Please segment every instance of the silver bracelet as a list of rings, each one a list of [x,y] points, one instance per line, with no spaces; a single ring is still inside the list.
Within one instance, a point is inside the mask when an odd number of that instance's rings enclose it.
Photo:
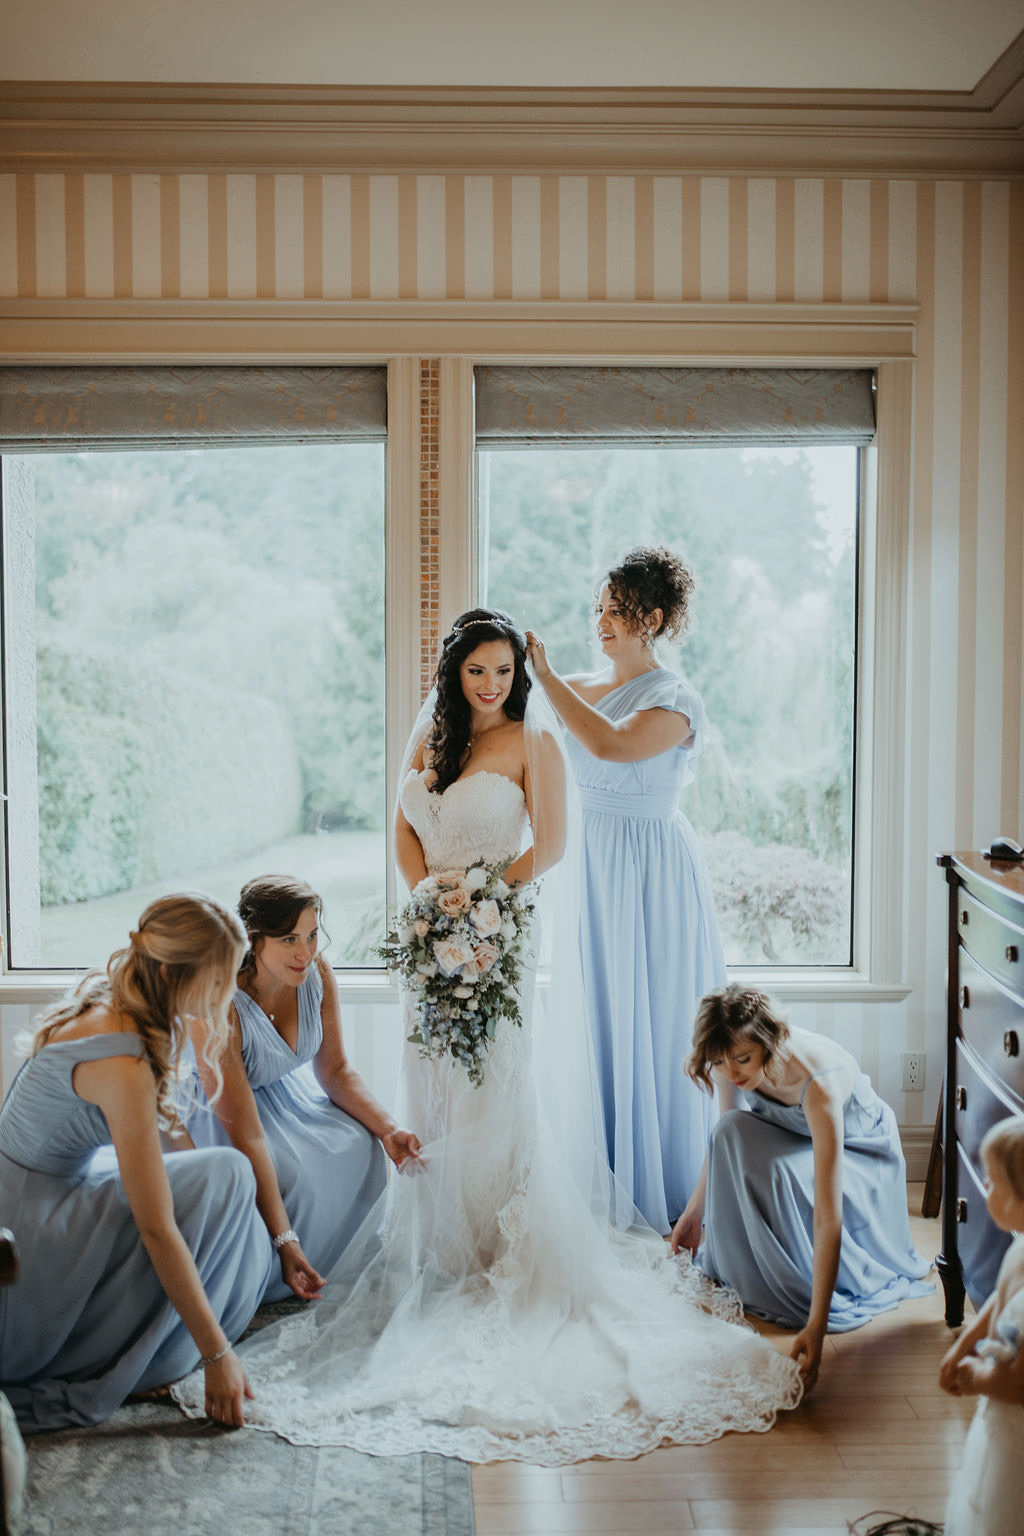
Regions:
[[[275,1251],[279,1251],[284,1245],[290,1242],[299,1242],[298,1233],[290,1228],[285,1231],[275,1236],[272,1241]]]
[[[208,1356],[201,1357],[199,1362],[201,1366],[206,1367],[210,1366],[220,1360],[230,1352],[232,1346],[229,1342],[222,1349],[215,1353]]]

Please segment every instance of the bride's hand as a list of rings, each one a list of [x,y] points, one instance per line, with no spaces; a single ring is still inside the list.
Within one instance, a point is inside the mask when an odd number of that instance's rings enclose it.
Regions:
[[[399,1171],[408,1172],[418,1171],[412,1165],[420,1163],[420,1141],[412,1132],[397,1128],[380,1138],[383,1149]]]
[[[552,675],[552,669],[547,659],[544,643],[533,631],[528,629],[526,633],[527,647],[527,655],[537,677],[541,681]]]

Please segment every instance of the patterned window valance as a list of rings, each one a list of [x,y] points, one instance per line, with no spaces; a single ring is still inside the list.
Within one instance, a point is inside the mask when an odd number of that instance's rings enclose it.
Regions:
[[[338,439],[384,440],[386,429],[386,368],[382,366],[348,367],[123,367],[77,368],[26,367],[0,369],[0,450],[19,452],[88,449],[163,448],[181,445],[231,446],[250,440],[327,441]]]
[[[563,444],[580,446],[677,444],[714,445],[762,440],[784,443],[866,444],[874,438],[873,372],[862,369],[575,367],[483,367],[475,371],[477,445],[489,448]]]

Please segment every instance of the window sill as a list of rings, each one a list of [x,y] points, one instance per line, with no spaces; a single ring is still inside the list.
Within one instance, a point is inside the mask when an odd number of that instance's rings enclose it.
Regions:
[[[86,972],[68,970],[48,972],[38,971],[20,973],[10,972],[0,978],[0,1006],[19,1004],[43,1006],[58,999],[74,987]],[[398,1001],[398,988],[382,970],[335,970],[342,1005],[380,1004],[384,1006]]]
[[[729,966],[728,971],[730,982],[766,991],[781,1003],[827,1002],[849,1002],[896,1003],[905,999],[913,989],[909,983],[873,980],[868,974],[848,967],[777,967]]]
[[[893,1003],[902,1001],[912,990],[909,984],[874,981],[864,973],[845,968],[824,968],[746,967],[729,967],[729,981],[769,992],[780,1002],[854,1002]],[[0,979],[0,1008],[5,1004],[44,1005],[55,1000],[76,984],[85,972],[10,972]],[[335,970],[342,1005],[388,1005],[398,1001],[398,987],[384,971],[366,970]]]

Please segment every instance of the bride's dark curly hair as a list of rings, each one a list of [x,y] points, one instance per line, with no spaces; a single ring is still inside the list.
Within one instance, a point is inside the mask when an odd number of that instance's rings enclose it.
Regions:
[[[429,787],[431,792],[441,794],[459,777],[470,742],[471,708],[461,686],[460,667],[468,656],[481,645],[493,641],[506,641],[513,651],[514,673],[511,690],[504,704],[504,713],[512,720],[524,719],[531,680],[526,670],[526,638],[511,617],[504,611],[478,608],[461,614],[444,640],[435,678],[437,699],[426,746],[431,755],[431,765],[436,777]]]

